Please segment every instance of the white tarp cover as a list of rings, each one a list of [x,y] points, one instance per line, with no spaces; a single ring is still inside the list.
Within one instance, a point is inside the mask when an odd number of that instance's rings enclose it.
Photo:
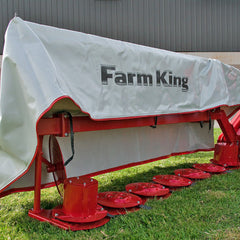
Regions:
[[[24,21],[19,18],[14,18],[10,23],[6,32],[1,75],[0,116],[0,190],[10,184],[25,172],[29,167],[33,160],[37,145],[36,126],[37,121],[55,100],[64,96],[71,98],[80,107],[82,111],[89,114],[93,120],[128,118],[139,116],[152,116],[162,114],[182,113],[200,111],[225,105],[232,106],[240,103],[240,72],[236,69],[215,60],[180,54],[77,32],[46,26]],[[154,129],[148,127],[81,133],[75,134],[76,153],[75,158],[67,167],[68,176],[85,174],[123,165],[180,152],[191,151],[198,149],[208,149],[213,147],[212,130],[208,131],[208,125],[203,128],[197,123],[187,123],[162,126]],[[14,187],[33,186],[33,165],[27,174],[13,184]],[[69,138],[58,138],[65,159],[71,154]],[[46,172],[43,176],[43,182],[51,181]]]

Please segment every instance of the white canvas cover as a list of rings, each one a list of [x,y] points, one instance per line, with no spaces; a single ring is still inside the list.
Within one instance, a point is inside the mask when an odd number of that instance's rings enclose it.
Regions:
[[[1,75],[0,110],[0,190],[4,190],[5,186],[12,185],[8,188],[33,186],[34,170],[32,165],[37,145],[36,124],[41,117],[57,99],[67,97],[73,100],[82,112],[86,113],[94,120],[116,119],[202,111],[220,106],[232,106],[240,104],[240,71],[213,59],[208,59],[166,51],[82,33],[31,23],[16,17],[10,23],[6,32]],[[79,133],[75,134],[75,158],[67,167],[68,176],[76,176],[159,157],[175,153],[185,152],[200,149],[209,149],[213,147],[213,134],[206,123],[202,129],[198,123],[183,123],[160,126],[154,129],[148,127]],[[58,138],[65,160],[70,156],[69,138]],[[52,181],[50,175],[43,169],[43,183]],[[45,157],[48,158],[47,139],[45,137]],[[13,183],[19,176],[23,177]]]

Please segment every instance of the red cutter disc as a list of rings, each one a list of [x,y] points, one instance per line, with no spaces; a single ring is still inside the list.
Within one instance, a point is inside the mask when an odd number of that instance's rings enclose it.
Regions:
[[[86,217],[77,217],[66,215],[62,206],[59,206],[53,209],[52,211],[52,215],[53,217],[66,222],[81,223],[89,223],[98,221],[106,217],[107,215],[107,211],[102,208],[101,206],[97,205],[96,211],[94,215],[90,215]]]
[[[132,193],[137,194],[143,196],[161,196],[165,195],[169,193],[169,189],[159,184],[154,183],[142,182],[136,182],[138,183],[133,183],[126,185],[126,191]]]
[[[139,205],[142,204],[142,200],[140,197],[130,193],[114,191],[109,191],[107,192],[103,192],[98,194],[98,202],[99,204],[107,207],[118,208],[125,208],[134,207]]]
[[[153,181],[169,187],[184,187],[188,186],[192,184],[192,181],[189,179],[174,175],[158,175],[153,177]]]
[[[188,178],[193,179],[203,179],[210,178],[211,176],[211,174],[198,169],[194,169],[189,168],[185,169],[179,169],[174,171],[175,175]]]
[[[225,167],[210,163],[205,163],[203,164],[195,164],[192,166],[196,169],[197,169],[211,173],[222,173],[226,171],[227,169]]]
[[[137,206],[137,207],[121,208],[117,208],[105,207],[104,205],[104,208],[109,214],[114,216],[119,215],[124,215],[128,213],[139,211],[141,208]],[[141,197],[142,201],[141,205],[145,204],[149,197]]]

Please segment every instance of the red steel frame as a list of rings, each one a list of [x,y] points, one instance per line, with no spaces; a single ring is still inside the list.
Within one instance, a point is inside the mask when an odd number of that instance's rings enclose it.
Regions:
[[[87,117],[73,117],[72,120],[73,132],[78,132],[104,130],[122,128],[138,127],[159,125],[166,124],[170,124],[188,122],[196,122],[217,120],[223,132],[227,144],[233,144],[238,145],[239,141],[239,137],[237,134],[237,129],[235,129],[229,121],[224,111],[218,108],[206,111],[190,113],[165,115],[147,117],[143,117],[128,119],[95,121],[86,116]],[[43,136],[46,135],[67,136],[70,132],[70,119],[63,114],[59,114],[58,116],[51,118],[41,118],[37,125],[38,143],[38,150],[36,158],[35,169],[34,205],[33,210],[29,210],[29,216],[36,218],[41,221],[48,221],[57,226],[62,225],[54,221],[50,221],[48,217],[43,216],[41,213],[41,176],[42,162],[49,166],[48,161],[42,157],[42,148]],[[66,229],[65,224],[62,228]],[[240,123],[236,125],[240,125]]]

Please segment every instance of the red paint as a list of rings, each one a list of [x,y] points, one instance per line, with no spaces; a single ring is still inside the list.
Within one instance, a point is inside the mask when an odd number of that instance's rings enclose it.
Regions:
[[[142,199],[139,197],[135,195],[130,193],[113,191],[110,191],[106,192],[102,192],[98,194],[98,202],[99,204],[107,207],[116,208],[128,208],[137,206],[141,204],[142,204]]]
[[[108,212],[101,206],[99,205],[96,206],[93,213],[85,216],[83,216],[79,214],[75,214],[76,212],[75,213],[74,211],[74,216],[66,214],[62,205],[57,207],[52,210],[52,217],[65,222],[78,223],[92,223],[100,220],[106,217]],[[77,208],[76,209],[77,211]]]
[[[98,188],[98,184],[97,180],[91,178],[83,177],[74,177],[66,179],[65,178],[64,185],[64,191],[63,208],[63,212],[68,216],[77,218],[77,217],[81,218],[85,218],[96,213],[97,205]]]
[[[239,108],[237,108],[238,112],[236,111],[233,112],[236,113],[232,120],[231,119],[230,123],[233,127],[239,138],[239,134],[238,131],[240,127],[240,113]],[[218,138],[218,142],[221,142],[226,141],[225,138],[224,134],[222,134],[224,133],[220,134]],[[228,115],[228,118],[232,116],[232,113],[229,117]]]
[[[30,210],[28,214],[31,217],[40,221],[48,222],[53,225],[58,227],[64,230],[73,230],[71,231],[86,230],[96,228],[102,226],[108,222],[109,222],[110,218],[106,217],[98,221],[89,223],[77,223],[65,222],[52,217],[52,210],[48,210],[44,209],[40,211],[42,212],[36,213],[34,211]]]
[[[198,169],[193,169],[190,168],[186,169],[178,169],[174,171],[175,175],[187,178],[194,179],[203,179],[210,178],[211,176],[211,174]]]
[[[157,175],[152,178],[153,181],[169,187],[184,187],[188,186],[192,184],[192,181],[189,179],[182,177],[174,175]]]
[[[165,195],[169,193],[169,189],[159,184],[147,182],[139,182],[135,183],[132,183],[125,186],[127,192],[143,196],[161,196]]]
[[[75,230],[91,229],[102,225],[109,221],[107,217],[107,211],[97,204],[98,183],[97,180],[84,177],[81,178],[77,177],[72,177],[74,178],[65,179],[64,184],[64,195],[63,206],[57,207],[51,211],[47,210],[38,209],[38,203],[40,203],[40,198],[35,195],[34,202],[34,209],[29,211],[29,216],[42,221],[46,221],[50,223],[66,230],[68,229]],[[36,185],[40,184],[37,181],[35,184]],[[36,167],[37,170],[40,167]]]
[[[36,214],[37,213],[41,211],[40,201],[41,203],[41,179],[42,161],[42,148],[43,136],[39,136],[38,140],[38,147],[39,149],[38,154],[36,159],[35,168],[35,177],[34,194],[34,206],[33,210]]]
[[[202,164],[195,164],[192,166],[196,169],[199,169],[203,171],[205,171],[211,173],[222,173],[226,171],[227,169],[222,166],[216,165],[217,164],[208,163],[204,163]]]
[[[213,163],[224,166],[224,167],[231,166],[238,166],[240,165],[239,160],[239,144],[238,142],[230,143],[222,142],[220,142],[215,145],[214,158],[212,161]]]
[[[187,122],[191,122],[208,121],[211,114],[211,112],[198,112],[189,114],[187,113],[180,115],[179,114],[173,115],[164,115],[148,117],[141,117],[129,119],[118,119],[106,121],[107,120],[101,120],[95,121],[91,119],[87,116],[83,117],[72,117],[73,125],[73,131],[76,132],[93,131],[114,129],[125,128],[140,127],[147,126],[151,126],[155,125],[155,117],[157,117],[157,125],[169,124],[173,124]],[[50,118],[44,119],[44,118],[40,120],[37,126],[37,131],[39,135],[47,135],[51,134],[61,136],[65,136],[65,133],[70,133],[70,127],[69,118],[65,118],[64,114],[60,114],[56,117]],[[215,113],[212,117],[217,116]]]

